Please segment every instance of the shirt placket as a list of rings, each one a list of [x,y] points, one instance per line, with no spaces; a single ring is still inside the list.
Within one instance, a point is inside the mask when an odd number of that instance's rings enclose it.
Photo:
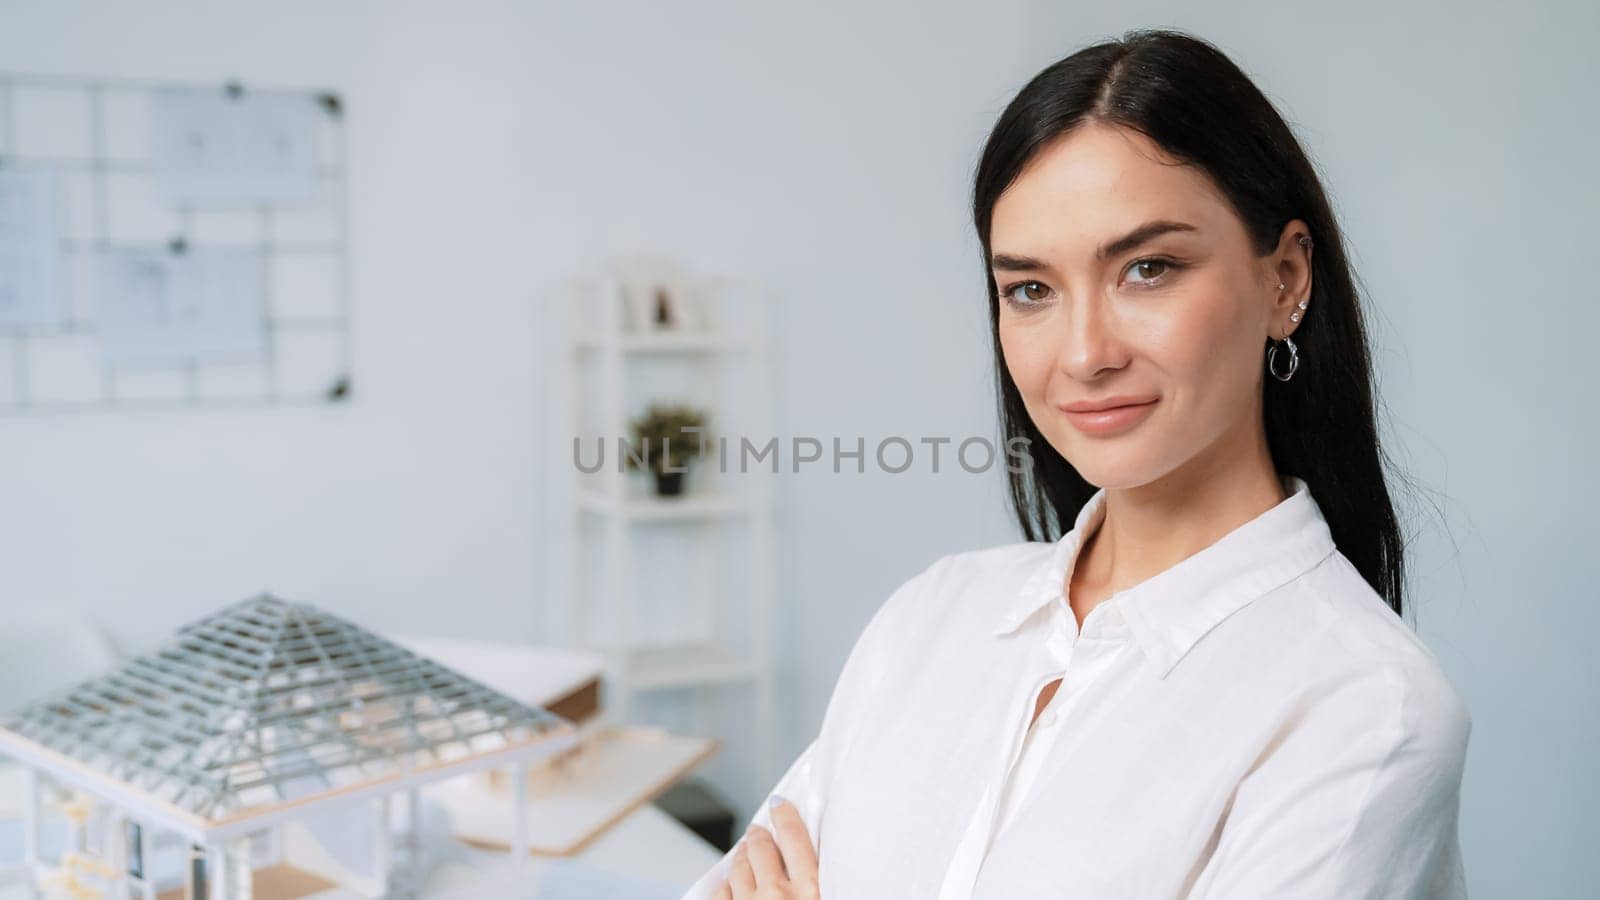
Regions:
[[[1108,709],[1106,694],[1096,686],[1115,664],[1125,644],[1119,633],[1107,637],[1099,627],[1103,621],[1091,626],[1091,632],[1080,637],[1074,645],[1059,687],[1028,733],[1022,753],[1008,774],[1008,778],[1017,778],[1019,768],[1026,762],[1032,772],[1025,785],[1013,785],[1012,789],[1037,793],[1046,761],[1043,756],[1059,757],[1071,753],[1074,745],[1092,735],[1095,720]],[[1026,796],[1011,797],[1013,802],[999,806],[984,848],[985,855],[1008,823],[1020,817],[1028,801]],[[1012,811],[1008,821],[1001,818],[1008,808]]]
[[[1042,689],[1053,680],[1062,679],[1058,692],[1067,688],[1066,680],[1075,650],[1073,623],[1063,625],[1057,616],[1050,616],[1046,627],[1051,631],[1035,655],[1037,663],[1028,669],[1033,687],[1018,701],[1014,700],[1006,720],[1012,723],[1011,738],[991,777],[985,780],[985,789],[952,858],[937,900],[968,900],[975,882],[996,821],[1002,788],[1011,776],[1029,738],[1033,708]]]
[[[1119,608],[1108,602],[1092,610],[1083,633],[1077,631],[1075,618],[1064,602],[1055,606],[1043,627],[1048,629],[1038,664],[1029,671],[1036,676],[1033,688],[1010,714],[1016,727],[997,777],[988,779],[978,806],[955,853],[939,895],[939,900],[969,900],[997,827],[1003,786],[1010,780],[1023,753],[1037,728],[1066,729],[1086,692],[1112,664],[1127,632]],[[1058,678],[1062,682],[1034,726],[1031,714],[1042,686]],[[1057,754],[1068,736],[1052,735]]]

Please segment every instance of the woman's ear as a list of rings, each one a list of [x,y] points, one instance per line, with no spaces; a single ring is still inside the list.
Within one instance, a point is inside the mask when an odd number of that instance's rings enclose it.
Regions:
[[[1303,220],[1295,219],[1287,223],[1280,235],[1277,249],[1273,255],[1273,271],[1276,276],[1269,337],[1281,339],[1296,330],[1309,312],[1313,276],[1311,262],[1314,243],[1309,228]]]

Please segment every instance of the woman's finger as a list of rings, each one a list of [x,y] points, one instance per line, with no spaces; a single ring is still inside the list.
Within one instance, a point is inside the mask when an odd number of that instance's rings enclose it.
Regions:
[[[753,896],[756,890],[756,882],[750,862],[747,857],[748,840],[741,840],[732,859],[728,879],[728,883],[735,898],[744,898]]]
[[[712,900],[733,900],[733,896],[728,882],[725,878],[719,885],[712,895]]]
[[[787,884],[787,877],[784,867],[784,861],[770,831],[759,825],[751,828],[744,837],[748,847],[748,856],[753,869],[758,888]]]
[[[811,839],[804,822],[797,809],[785,799],[771,809],[771,818],[775,829],[776,841],[781,850],[790,880],[797,883],[814,884],[817,878],[818,860]]]

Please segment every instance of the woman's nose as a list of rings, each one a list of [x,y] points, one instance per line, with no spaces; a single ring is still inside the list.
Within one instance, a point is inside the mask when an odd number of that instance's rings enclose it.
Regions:
[[[1120,368],[1126,361],[1126,351],[1118,332],[1117,324],[1111,312],[1099,297],[1085,302],[1064,304],[1057,365],[1065,373],[1079,381],[1091,381],[1106,369]]]

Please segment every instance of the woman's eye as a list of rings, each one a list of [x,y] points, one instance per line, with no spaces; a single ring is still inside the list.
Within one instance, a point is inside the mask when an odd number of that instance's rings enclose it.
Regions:
[[[1149,282],[1157,281],[1170,270],[1177,268],[1170,261],[1152,258],[1135,261],[1130,267],[1128,271],[1136,275],[1141,274],[1146,277],[1133,279],[1134,283]]]
[[[1049,289],[1041,283],[1033,281],[1019,283],[1008,287],[1005,292],[1006,297],[1016,306],[1028,306],[1044,300],[1048,295]]]

